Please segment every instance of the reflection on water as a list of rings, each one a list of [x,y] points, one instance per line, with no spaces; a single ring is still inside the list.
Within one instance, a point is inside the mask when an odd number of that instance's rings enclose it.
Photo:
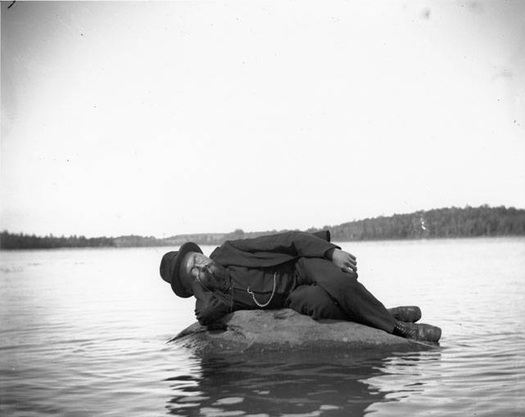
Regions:
[[[381,374],[384,358],[371,355],[360,357],[330,357],[329,353],[325,357],[302,355],[284,355],[280,354],[272,357],[206,357],[201,358],[193,357],[194,366],[199,366],[199,372],[190,374],[177,374],[168,378],[173,393],[167,407],[172,415],[193,415],[220,416],[253,414],[258,415],[297,415],[308,416],[331,415],[363,415],[367,407],[375,402],[384,400],[387,393],[370,386],[366,381]]]
[[[481,239],[473,240],[347,243],[343,247],[359,256],[360,280],[388,306],[418,303],[423,309],[423,321],[443,327],[441,347],[433,350],[375,355],[366,351],[360,356],[317,355],[202,357],[166,341],[194,321],[192,300],[176,299],[158,275],[158,264],[164,249],[102,249],[0,252],[0,416],[158,416],[162,415],[359,416],[415,416],[432,414],[442,416],[524,416],[525,399],[525,239]]]

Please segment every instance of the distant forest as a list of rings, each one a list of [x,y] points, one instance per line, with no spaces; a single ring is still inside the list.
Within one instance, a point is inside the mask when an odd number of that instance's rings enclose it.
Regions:
[[[444,208],[386,217],[380,217],[349,222],[331,228],[332,238],[335,241],[376,240],[405,239],[438,238],[512,236],[525,236],[525,210],[512,208],[483,206],[476,208],[467,207],[465,208]]]
[[[525,236],[525,210],[521,209],[501,207],[490,207],[486,205],[480,207],[450,208],[436,209],[405,214],[396,214],[392,216],[371,218],[353,221],[334,226],[327,226],[320,228],[311,228],[305,231],[312,232],[327,229],[331,230],[332,240],[341,242],[346,241],[447,238],[511,236]],[[285,231],[245,232],[239,229],[229,233],[210,233],[177,235],[167,238],[146,237],[133,235],[116,237],[105,237],[87,238],[83,236],[58,237],[51,235],[43,237],[24,234],[13,234],[6,231],[0,232],[0,249],[28,249],[94,247],[132,247],[165,246],[176,247],[189,240],[204,245],[218,245],[226,240],[255,237]]]

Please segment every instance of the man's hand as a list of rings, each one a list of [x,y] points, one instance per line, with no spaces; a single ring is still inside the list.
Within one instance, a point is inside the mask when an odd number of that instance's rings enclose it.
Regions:
[[[355,256],[339,249],[335,249],[332,255],[332,260],[334,264],[343,270],[351,272],[357,273],[357,262]]]

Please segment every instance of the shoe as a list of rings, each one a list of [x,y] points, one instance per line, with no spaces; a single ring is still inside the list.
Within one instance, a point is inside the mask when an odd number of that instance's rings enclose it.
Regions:
[[[399,336],[410,339],[421,341],[436,343],[438,342],[441,336],[441,329],[438,327],[426,324],[407,323],[407,322],[398,321],[395,326],[393,334]]]
[[[421,319],[422,315],[420,308],[416,306],[401,306],[397,307],[388,309],[390,313],[396,320],[404,322],[410,322],[414,323]]]

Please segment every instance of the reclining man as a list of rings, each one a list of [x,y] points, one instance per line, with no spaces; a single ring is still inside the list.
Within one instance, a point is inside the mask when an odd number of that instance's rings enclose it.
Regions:
[[[300,232],[288,232],[254,238],[228,241],[214,250],[210,257],[205,256],[199,246],[192,242],[185,242],[178,251],[166,253],[161,260],[160,269],[161,277],[170,284],[176,295],[185,298],[196,296],[196,316],[201,325],[211,325],[227,314],[237,310],[291,308],[302,314],[308,315],[315,319],[338,319],[356,322],[406,338],[437,343],[442,333],[438,327],[414,323],[422,316],[418,307],[400,307],[389,310],[368,291],[357,279],[357,258],[330,242],[330,231],[323,231],[315,234]]]

